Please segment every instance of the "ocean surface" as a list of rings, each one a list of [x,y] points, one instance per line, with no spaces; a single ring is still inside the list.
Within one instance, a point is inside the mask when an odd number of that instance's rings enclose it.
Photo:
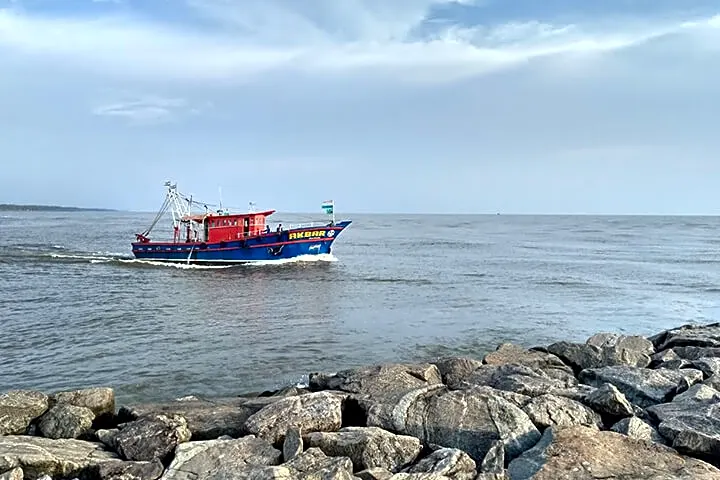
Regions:
[[[444,355],[483,355],[505,341],[529,347],[564,340],[583,341],[598,330],[648,335],[686,323],[717,321],[720,317],[720,217],[467,216],[437,215],[430,216],[352,215],[353,224],[336,240],[332,257],[321,260],[216,268],[165,266],[133,261],[129,242],[150,223],[155,214],[104,212],[0,212],[0,392],[20,388],[52,391],[93,386],[113,386],[119,404],[170,399],[187,395],[230,396],[306,382],[308,373],[386,362],[431,360]],[[310,218],[277,214],[271,219],[287,224]],[[159,223],[155,229],[169,231],[169,221]]]

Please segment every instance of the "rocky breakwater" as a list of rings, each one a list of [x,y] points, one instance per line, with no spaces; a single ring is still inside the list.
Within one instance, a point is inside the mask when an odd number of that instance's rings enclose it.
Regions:
[[[481,358],[444,358],[432,363],[377,365],[334,373],[310,373],[309,386],[222,399],[182,398],[167,402],[116,407],[113,389],[99,388],[50,394],[27,391],[10,391],[0,395],[0,479],[107,479],[124,480],[295,479],[312,480],[355,479],[497,480],[552,479],[720,479],[720,324],[679,327],[648,338],[607,333],[596,334],[583,343],[560,342],[530,349],[507,343]]]

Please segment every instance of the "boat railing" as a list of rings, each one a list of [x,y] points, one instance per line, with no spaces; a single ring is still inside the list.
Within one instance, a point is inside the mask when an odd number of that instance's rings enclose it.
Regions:
[[[305,228],[323,227],[328,225],[328,222],[311,222],[307,223],[291,224],[287,225],[283,224],[283,230],[289,230]]]

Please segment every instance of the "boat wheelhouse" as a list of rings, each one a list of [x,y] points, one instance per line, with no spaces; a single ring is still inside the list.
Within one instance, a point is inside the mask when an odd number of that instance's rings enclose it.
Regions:
[[[284,259],[308,255],[330,254],[334,239],[352,222],[348,220],[335,223],[334,202],[330,201],[322,203],[323,210],[330,217],[330,221],[286,226],[279,224],[271,229],[268,219],[276,210],[255,211],[253,206],[245,213],[231,213],[222,207],[215,211],[208,210],[206,205],[178,192],[176,185],[166,181],[167,192],[165,201],[149,228],[136,236],[136,242],[132,242],[132,252],[137,259],[167,262],[181,262],[191,264],[227,264]],[[172,241],[151,241],[148,235],[169,208],[172,212]],[[192,207],[203,205],[205,212],[193,213]]]

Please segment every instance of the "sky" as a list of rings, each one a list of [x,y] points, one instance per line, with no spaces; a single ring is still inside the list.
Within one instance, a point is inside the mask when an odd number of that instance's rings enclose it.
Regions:
[[[321,201],[334,199],[337,212],[659,214],[720,214],[720,137],[717,133],[720,108],[720,2],[699,0],[0,0],[0,203],[34,203],[153,211],[161,206],[167,179],[201,201],[216,202],[243,209],[252,201],[261,209],[320,213]]]

